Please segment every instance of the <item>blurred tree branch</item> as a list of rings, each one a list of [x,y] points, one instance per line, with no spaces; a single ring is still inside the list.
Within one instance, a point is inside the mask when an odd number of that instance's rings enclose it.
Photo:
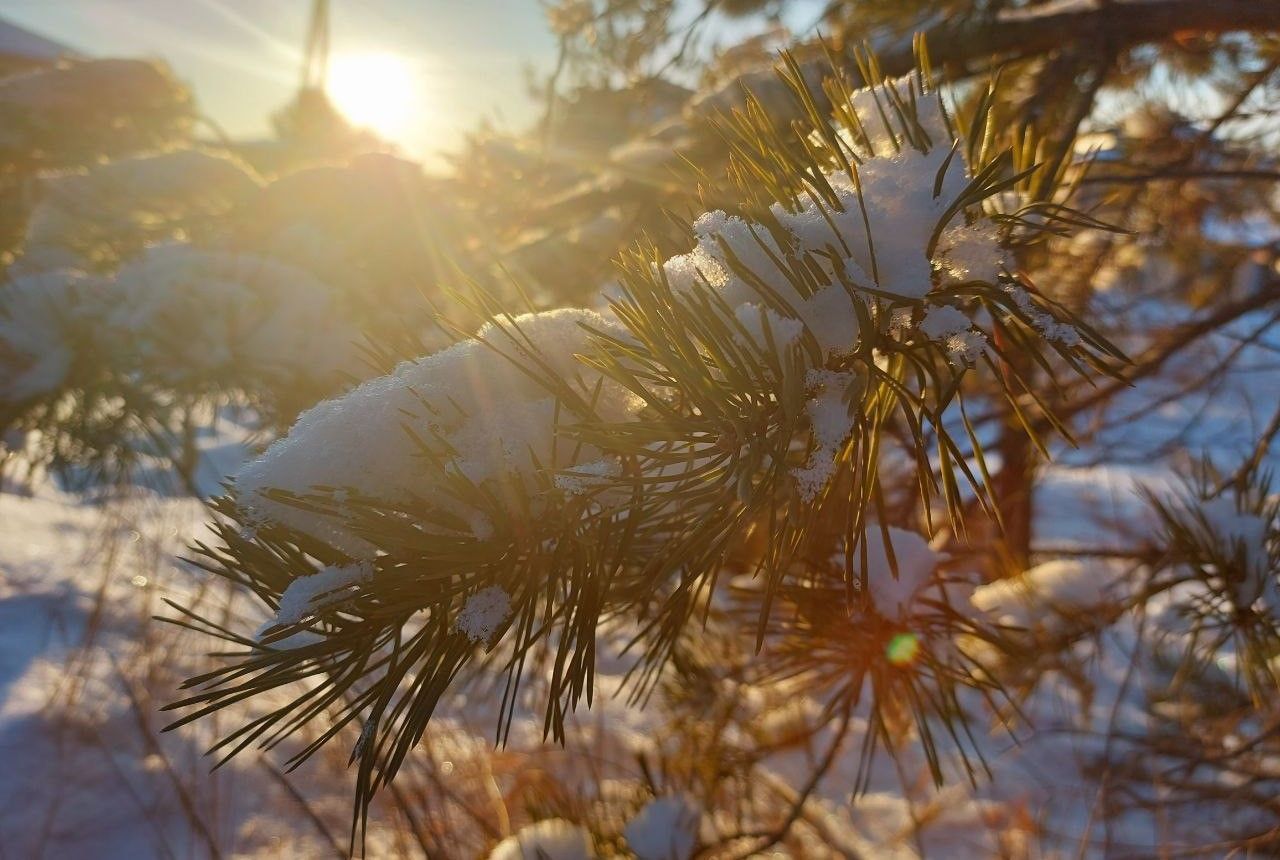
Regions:
[[[967,65],[976,59],[997,56],[1004,60],[1024,58],[1053,51],[1072,43],[1109,44],[1117,49],[1165,39],[1183,32],[1206,34],[1253,30],[1273,30],[1280,26],[1280,0],[1166,0],[1100,3],[1090,0],[1070,0],[1028,8],[1002,11],[994,17],[945,22],[924,30],[932,60],[939,65],[952,64]],[[880,64],[886,74],[895,75],[911,70],[913,59],[910,38],[891,46],[878,46]]]

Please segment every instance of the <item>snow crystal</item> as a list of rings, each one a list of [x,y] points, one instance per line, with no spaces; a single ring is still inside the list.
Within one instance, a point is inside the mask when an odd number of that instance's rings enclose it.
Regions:
[[[561,819],[548,819],[524,826],[515,834],[506,838],[495,847],[489,856],[489,860],[592,860],[596,855],[588,832],[581,827]]]
[[[566,467],[601,460],[601,452],[589,445],[577,446],[557,436],[555,423],[575,420],[573,412],[527,371],[542,365],[594,409],[601,419],[614,422],[633,420],[642,404],[628,391],[577,360],[574,354],[589,352],[593,344],[583,325],[617,336],[626,336],[623,328],[592,311],[566,309],[518,317],[500,326],[489,324],[476,336],[418,361],[402,363],[392,374],[366,382],[340,398],[322,403],[302,414],[288,435],[240,470],[235,480],[244,507],[324,541],[353,557],[367,557],[374,548],[333,519],[271,500],[261,492],[271,487],[305,495],[318,486],[342,487],[368,498],[395,503],[419,497],[464,520],[481,539],[492,532],[493,524],[446,493],[406,426],[471,482],[528,478],[542,464],[557,462]]]
[[[859,326],[850,297],[843,287],[837,284],[822,288],[801,303],[800,311],[803,324],[813,335],[824,353],[844,354],[849,352],[858,339]]]
[[[890,318],[890,331],[896,335],[900,335],[910,329],[913,324],[913,309],[909,307],[904,307],[895,309]]]
[[[313,574],[296,578],[289,585],[281,596],[274,625],[280,626],[298,623],[308,615],[343,602],[352,596],[354,588],[371,580],[374,572],[373,563],[365,561],[341,566],[328,566]]]
[[[940,238],[937,256],[939,267],[946,278],[957,282],[978,281],[994,284],[1001,273],[1009,264],[1007,253],[1001,248],[998,227],[990,220],[979,220],[971,224],[955,224],[945,230]]]
[[[1114,604],[1117,598],[1115,591],[1119,571],[1110,565],[1081,560],[1059,559],[1040,564],[1017,576],[986,583],[976,588],[969,598],[975,608],[993,617],[998,623],[1023,628],[1052,625],[1056,619],[1051,613],[1070,618]]]
[[[785,256],[784,251],[771,231],[762,224],[748,222],[737,216],[729,215],[719,209],[700,215],[694,222],[693,229],[703,253],[720,267],[723,278],[728,279],[732,268],[729,262],[731,254],[745,269],[758,274],[766,274],[776,270],[773,260]]]
[[[692,856],[697,841],[701,812],[691,797],[682,794],[655,798],[644,806],[629,822],[624,831],[627,844],[640,860],[687,860]]]
[[[982,333],[977,331],[965,331],[953,335],[947,338],[945,346],[953,362],[972,364],[981,356],[987,346],[986,336]]]
[[[476,643],[487,642],[502,623],[510,616],[511,608],[510,596],[500,586],[490,586],[468,597],[455,622],[455,628]]]
[[[805,501],[813,501],[827,485],[836,470],[836,459],[852,431],[852,423],[844,396],[853,378],[851,374],[822,370],[811,370],[807,379],[808,385],[817,391],[806,403],[806,410],[811,422],[814,448],[805,466],[791,470],[800,494]]]

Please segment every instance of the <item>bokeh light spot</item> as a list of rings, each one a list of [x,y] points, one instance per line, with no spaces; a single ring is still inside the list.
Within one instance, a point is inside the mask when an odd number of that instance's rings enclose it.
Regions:
[[[920,643],[918,637],[912,632],[902,632],[893,636],[886,647],[886,657],[893,666],[907,666],[914,662],[920,653]]]

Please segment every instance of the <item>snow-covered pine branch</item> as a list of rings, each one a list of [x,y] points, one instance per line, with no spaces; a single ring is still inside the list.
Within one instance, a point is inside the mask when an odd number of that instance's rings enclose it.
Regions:
[[[255,254],[198,248],[188,244],[152,245],[110,275],[91,275],[65,268],[21,276],[0,286],[0,425],[11,437],[30,433],[38,441],[34,448],[14,444],[15,453],[37,466],[83,466],[110,471],[128,468],[129,459],[174,437],[181,410],[235,396],[258,407],[266,419],[287,420],[302,406],[339,388],[343,374],[360,370],[356,330],[334,287],[289,264]]]
[[[70,60],[52,67],[0,79],[0,162],[21,170],[79,167],[100,158],[166,147],[187,137],[194,120],[191,94],[176,81],[165,65],[141,60],[102,59],[98,60]]]
[[[944,416],[962,397],[961,382],[977,372],[1012,402],[1036,397],[1001,367],[1007,349],[1064,358],[1070,367],[1106,371],[1117,353],[1085,325],[1038,298],[1028,281],[1008,269],[1005,244],[1013,230],[1024,243],[1035,226],[1000,211],[1032,169],[1004,151],[973,164],[938,95],[917,76],[849,95],[843,111],[787,138],[760,113],[730,123],[742,208],[705,214],[691,225],[693,250],[664,260],[642,244],[627,255],[606,313],[565,309],[514,316],[477,304],[489,322],[472,336],[309,410],[290,433],[236,475],[218,547],[199,547],[209,570],[253,585],[278,611],[273,637],[298,628],[322,634],[318,642],[251,656],[249,687],[267,691],[280,683],[269,667],[306,661],[310,671],[340,672],[373,644],[406,637],[405,654],[425,680],[406,690],[394,664],[372,679],[367,723],[381,740],[361,745],[361,805],[399,766],[408,747],[384,740],[421,732],[439,699],[481,643],[510,655],[510,680],[519,683],[524,654],[546,644],[565,671],[548,695],[547,726],[559,738],[565,715],[588,693],[597,628],[606,618],[646,618],[638,637],[639,688],[651,683],[731,549],[763,529],[769,547],[753,562],[770,595],[792,586],[801,551],[825,538],[819,525],[832,510],[845,511],[836,587],[823,611],[864,619],[871,642],[909,652],[943,691],[973,680],[945,632],[982,637],[982,628],[950,609],[927,538],[889,526],[883,508],[880,468],[890,422],[910,429],[908,444],[893,449],[917,473],[924,508],[962,522],[961,485],[985,503],[988,493],[976,437],[956,437]],[[229,693],[217,674],[181,705],[217,705]],[[896,689],[920,722],[953,719],[905,691]],[[287,708],[253,728],[259,734],[287,715]],[[327,587],[339,570],[361,571]]]
[[[29,217],[20,254],[14,265],[19,271],[34,272],[63,267],[102,270],[142,251],[145,246],[183,237],[191,241],[210,231],[210,225],[252,197],[262,183],[249,168],[229,156],[192,148],[179,148],[156,153],[148,153],[97,163],[83,169],[40,176],[36,204]]]

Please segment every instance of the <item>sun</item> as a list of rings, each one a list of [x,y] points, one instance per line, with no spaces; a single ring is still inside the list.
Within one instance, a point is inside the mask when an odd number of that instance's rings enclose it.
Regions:
[[[402,142],[422,112],[422,87],[412,64],[404,57],[390,53],[366,53],[334,56],[330,62],[327,91],[335,107],[354,125],[366,128],[392,141]]]

